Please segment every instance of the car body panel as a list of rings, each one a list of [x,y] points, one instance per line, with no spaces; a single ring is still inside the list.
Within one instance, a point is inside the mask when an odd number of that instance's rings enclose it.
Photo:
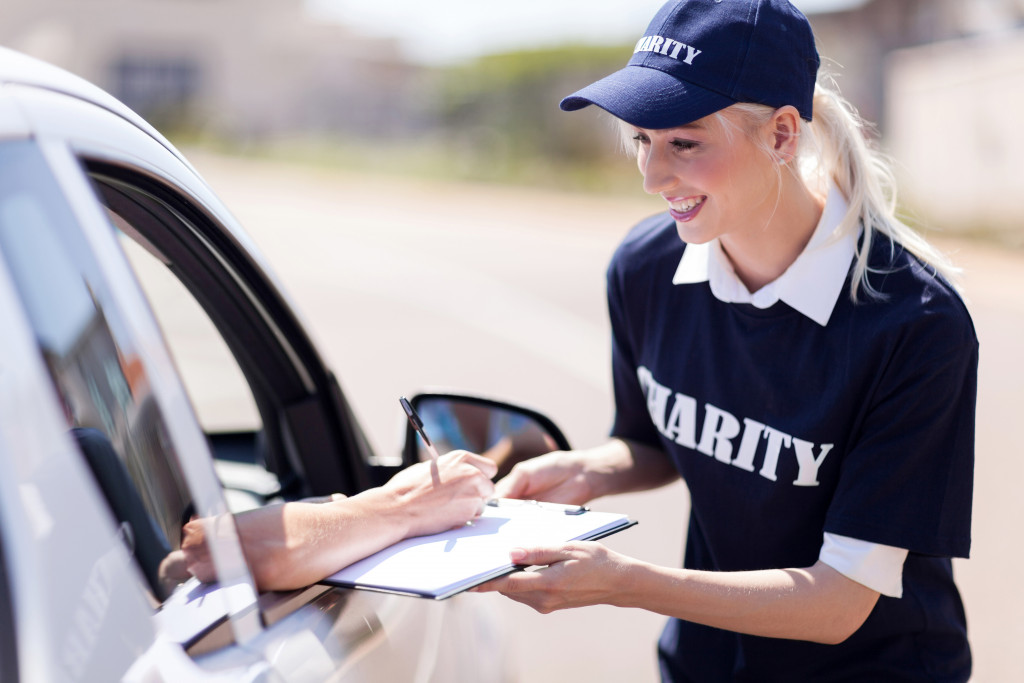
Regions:
[[[18,558],[6,564],[19,640],[18,662],[24,680],[112,680],[111,673],[125,670],[131,661],[131,653],[144,649],[154,636],[149,607],[138,592],[114,590],[118,586],[137,579],[130,559],[118,537],[113,520],[106,516],[99,496],[63,428],[41,362],[34,362],[35,344],[12,293],[8,272],[0,267],[0,313],[4,322],[4,334],[0,335],[0,358],[20,360],[16,363],[5,362],[0,373],[0,409],[5,418],[0,424],[0,448],[5,464],[0,481],[0,519],[4,527],[3,550],[5,558]],[[110,636],[111,629],[126,636],[124,650],[104,657],[90,657],[94,640]],[[67,501],[82,502],[78,505],[66,505]]]

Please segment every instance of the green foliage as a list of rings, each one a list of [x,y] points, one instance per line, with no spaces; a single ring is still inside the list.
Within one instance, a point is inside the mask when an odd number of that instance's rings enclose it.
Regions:
[[[603,74],[622,67],[630,54],[630,49],[625,46],[604,46],[569,45],[556,47],[487,55],[449,70],[450,81],[449,86],[453,94],[472,94],[476,96],[485,96],[490,93],[503,93],[510,89],[519,89],[524,85],[529,87],[549,82],[560,75],[577,73],[588,74],[597,72]]]
[[[491,55],[449,69],[442,75],[436,118],[440,135],[458,155],[485,175],[506,172],[522,178],[545,176],[544,168],[557,167],[561,176],[588,177],[604,174],[610,165],[622,163],[615,156],[614,136],[600,117],[589,111],[576,114],[566,114],[557,108],[561,98],[624,65],[630,52],[629,47],[573,45]]]

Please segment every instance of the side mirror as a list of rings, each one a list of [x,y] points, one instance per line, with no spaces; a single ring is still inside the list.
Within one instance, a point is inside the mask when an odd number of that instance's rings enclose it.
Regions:
[[[485,398],[451,394],[428,393],[414,396],[410,401],[424,423],[424,430],[440,453],[461,449],[484,455],[495,461],[499,467],[496,480],[506,475],[516,463],[551,451],[571,449],[569,443],[558,427],[546,416],[530,409]],[[411,426],[407,426],[403,457],[406,466],[429,458],[425,447]]]

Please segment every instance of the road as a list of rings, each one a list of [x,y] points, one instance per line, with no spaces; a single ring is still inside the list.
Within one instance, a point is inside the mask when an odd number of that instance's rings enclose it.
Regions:
[[[253,236],[301,312],[381,455],[397,454],[404,422],[396,398],[439,386],[500,398],[537,408],[554,418],[577,448],[601,443],[611,420],[608,331],[603,298],[605,264],[625,229],[642,216],[662,209],[653,198],[622,199],[355,174],[283,164],[234,160],[192,151],[190,158]],[[965,270],[965,289],[981,343],[973,558],[954,567],[964,596],[976,661],[974,681],[1024,680],[1024,665],[1016,648],[1024,639],[1024,593],[1020,586],[1021,547],[1014,524],[1024,518],[1024,497],[1016,490],[1024,478],[1024,431],[1018,426],[1024,399],[1024,365],[1019,357],[1024,330],[1024,255],[949,238],[941,241]],[[587,681],[657,681],[654,645],[664,618],[640,611],[597,607],[542,616],[496,595],[471,596],[492,602],[509,639],[517,649],[522,682]],[[605,541],[613,549],[659,564],[680,565],[688,498],[681,483],[657,491],[604,498],[593,507],[629,513],[640,525]]]

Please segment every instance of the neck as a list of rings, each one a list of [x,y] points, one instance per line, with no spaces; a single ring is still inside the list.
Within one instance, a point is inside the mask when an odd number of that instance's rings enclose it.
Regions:
[[[745,230],[732,231],[719,237],[721,244],[737,275],[751,293],[755,292],[782,275],[797,258],[809,241],[819,222],[824,206],[824,197],[816,195],[794,174],[783,171],[782,187],[777,204],[772,198],[766,220]]]

